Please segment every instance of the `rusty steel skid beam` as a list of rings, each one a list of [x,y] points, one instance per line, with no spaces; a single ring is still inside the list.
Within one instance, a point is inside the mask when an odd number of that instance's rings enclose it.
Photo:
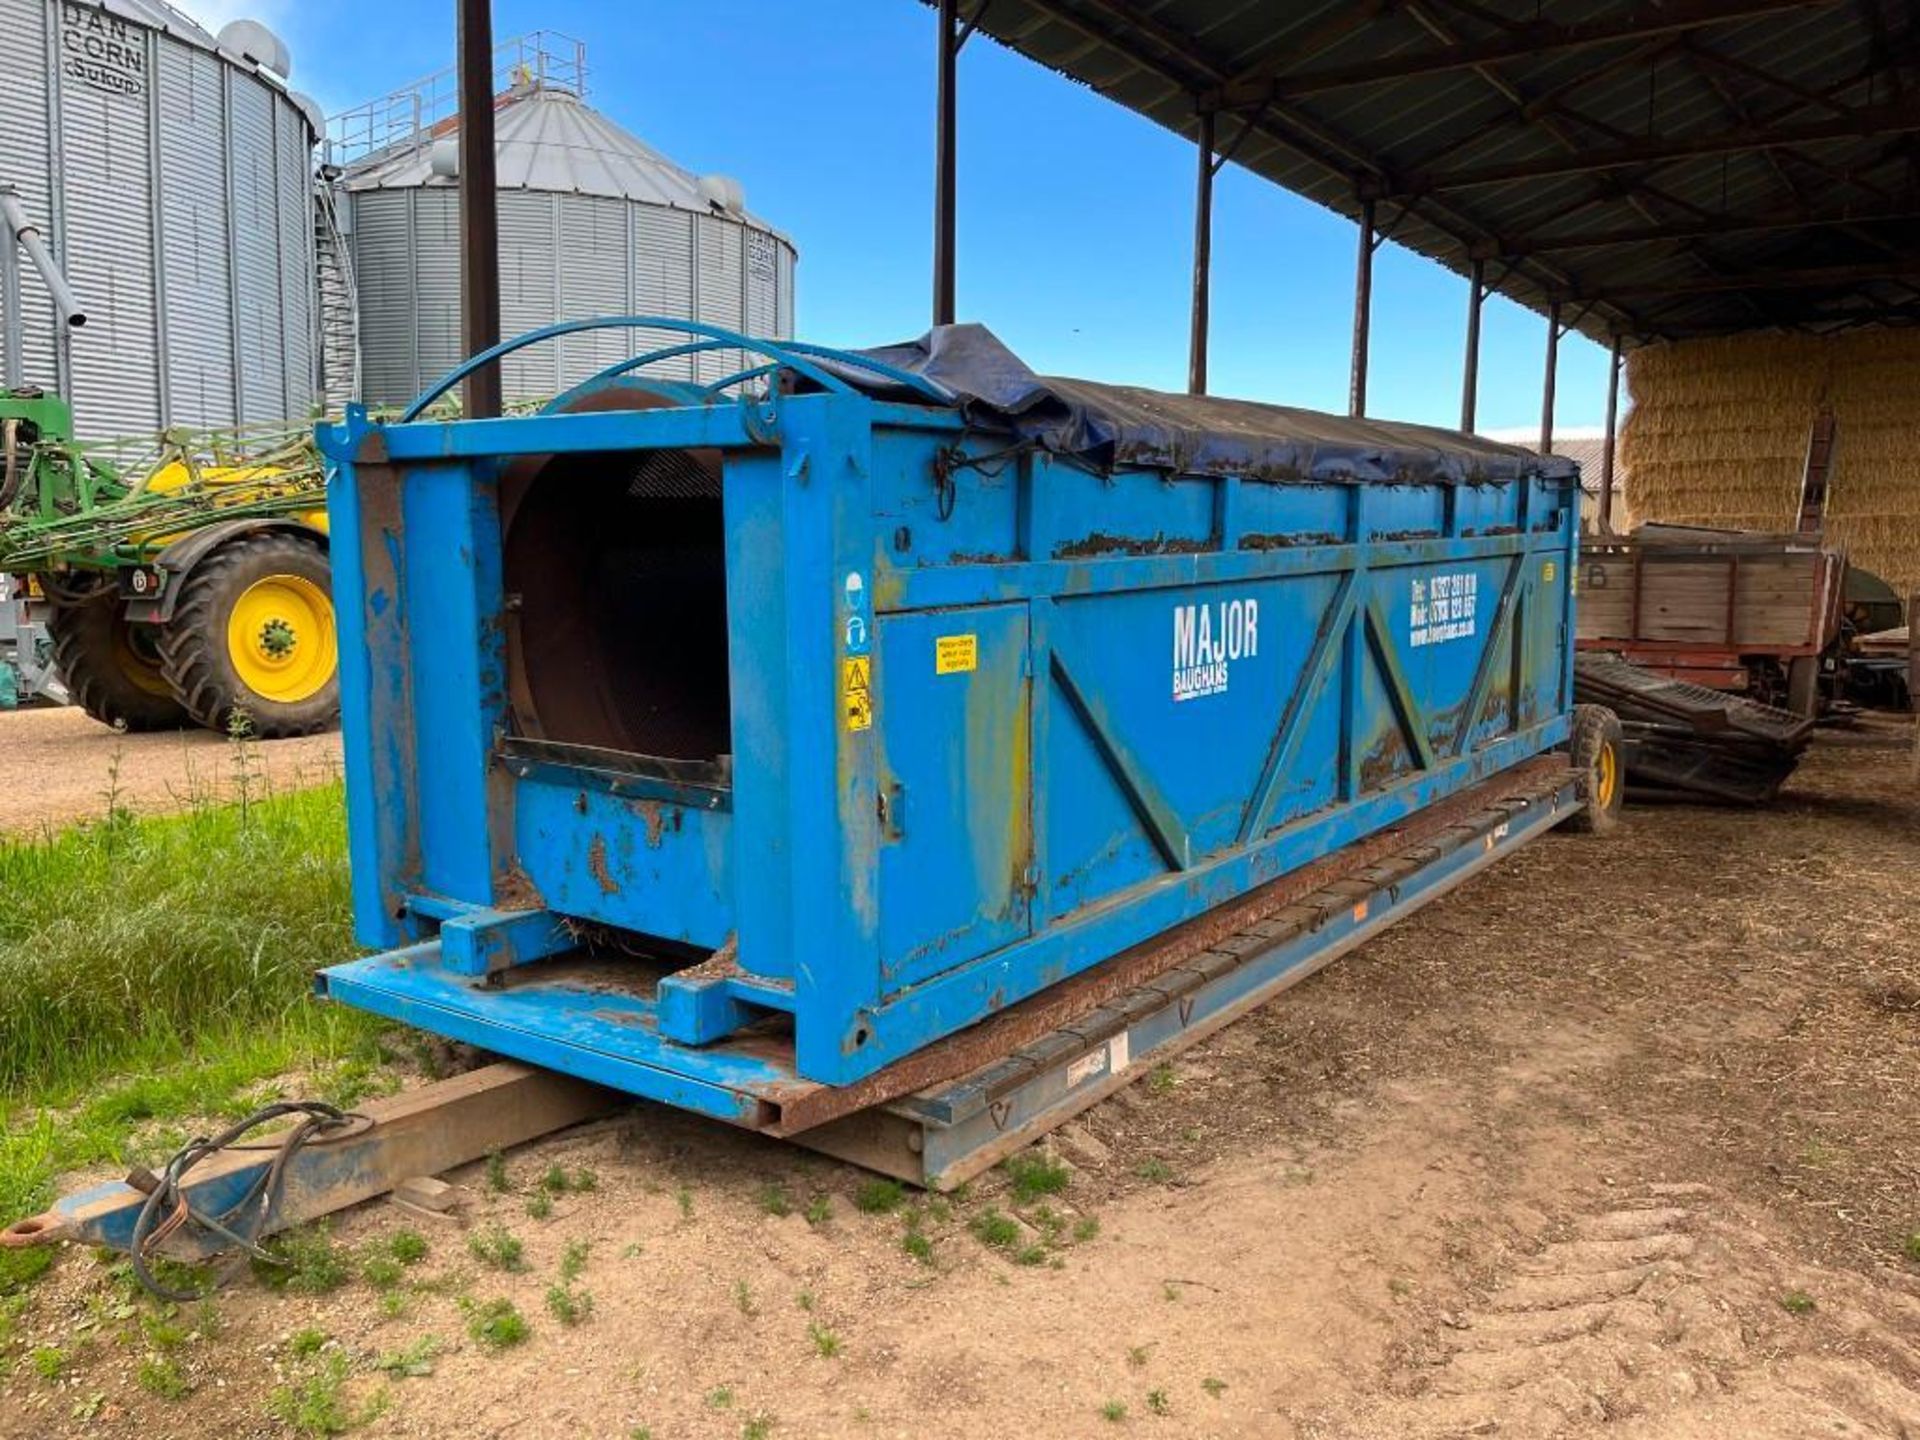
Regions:
[[[1220,941],[1405,848],[1419,845],[1475,811],[1530,792],[1566,773],[1566,757],[1553,752],[1524,761],[1467,790],[1430,805],[1379,832],[1288,873],[1258,889],[1127,950],[1106,961],[847,1086],[810,1086],[783,1098],[775,1134],[793,1136],[834,1119],[954,1080],[1067,1026],[1123,994],[1192,959]]]
[[[1836,0],[1675,0],[1662,6],[1639,6],[1625,18],[1555,24],[1543,21],[1520,25],[1496,39],[1459,44],[1429,51],[1387,56],[1362,62],[1226,86],[1206,98],[1226,109],[1280,99],[1293,99],[1338,89],[1377,85],[1534,58],[1541,54],[1635,41],[1793,10],[1832,8]]]
[[[1565,765],[1496,801],[1484,803],[1415,842],[1404,838],[1396,850],[1232,933],[1073,1021],[962,1078],[793,1136],[802,1145],[930,1189],[951,1190],[1180,1052],[1298,983],[1560,822],[1580,807]]]
[[[360,1107],[372,1124],[332,1142],[310,1142],[287,1162],[272,1230],[296,1225],[385,1194],[407,1178],[436,1174],[631,1104],[629,1096],[553,1072],[514,1063],[498,1063]],[[127,1249],[146,1193],[123,1181],[114,1181],[65,1197],[49,1211],[0,1234],[30,1235],[35,1242],[72,1241]],[[183,1186],[189,1203],[200,1213],[218,1215],[240,1199],[276,1159],[276,1150],[248,1149],[217,1154],[187,1172]],[[185,1226],[166,1247],[166,1253],[186,1260],[224,1249],[196,1226]]]

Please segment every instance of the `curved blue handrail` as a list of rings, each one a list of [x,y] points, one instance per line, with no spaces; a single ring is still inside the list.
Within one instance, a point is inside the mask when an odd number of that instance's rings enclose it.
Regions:
[[[706,340],[681,344],[643,353],[637,356],[621,360],[590,377],[586,384],[617,378],[652,364],[732,347],[724,340]]]
[[[601,372],[595,379],[608,378],[662,358],[711,349],[737,348],[766,357],[768,365],[729,377],[725,383],[736,383],[783,365],[830,392],[853,395],[854,388],[813,361],[826,359],[882,377],[936,403],[948,403],[951,397],[931,381],[870,357],[797,342],[780,342],[746,335],[704,323],[659,316],[609,316],[590,319],[556,322],[500,343],[464,361],[425,389],[400,416],[400,424],[416,420],[425,409],[475,372],[523,348],[571,334],[612,328],[661,330],[704,338],[696,344],[669,347]]]

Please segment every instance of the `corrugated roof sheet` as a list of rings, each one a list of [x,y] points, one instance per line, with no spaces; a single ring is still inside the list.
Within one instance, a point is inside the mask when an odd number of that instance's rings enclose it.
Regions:
[[[1920,320],[1920,21],[1908,0],[1429,0],[971,0],[960,8],[1000,42],[1197,141],[1201,110],[1217,112],[1217,145],[1238,163],[1353,219],[1371,194],[1383,233],[1463,274],[1481,258],[1492,287],[1539,311],[1560,299],[1564,317],[1593,338],[1652,339],[1786,326],[1813,327]]]

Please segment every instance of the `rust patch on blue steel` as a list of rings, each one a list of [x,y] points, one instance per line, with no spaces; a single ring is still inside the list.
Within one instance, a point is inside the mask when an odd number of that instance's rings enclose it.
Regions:
[[[591,840],[588,851],[588,868],[603,894],[608,895],[619,893],[621,887],[612,875],[608,862],[606,841],[603,835],[596,832]]]
[[[548,908],[544,898],[517,859],[508,862],[496,879],[493,894],[494,908],[510,911],[528,911]]]
[[[1360,789],[1364,793],[1384,788],[1413,769],[1413,753],[1404,736],[1396,726],[1371,747],[1361,759],[1359,767]]]
[[[1343,536],[1330,532],[1305,532],[1301,533],[1254,533],[1243,535],[1239,541],[1239,549],[1251,551],[1263,551],[1301,547],[1336,545],[1344,543]]]
[[[660,849],[664,832],[668,829],[677,831],[681,828],[682,812],[676,808],[670,808],[655,800],[645,799],[631,802],[631,808],[644,823],[647,846],[652,849]]]
[[[1150,537],[1122,537],[1097,532],[1081,539],[1056,546],[1052,555],[1057,559],[1087,558],[1118,554],[1137,556],[1145,555],[1202,553],[1214,549],[1212,539],[1193,539],[1157,535]]]

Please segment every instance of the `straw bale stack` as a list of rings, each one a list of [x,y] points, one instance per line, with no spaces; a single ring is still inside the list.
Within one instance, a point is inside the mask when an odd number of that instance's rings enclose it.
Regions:
[[[1920,588],[1920,329],[1855,332],[1839,336],[1759,335],[1653,345],[1629,356],[1628,381],[1633,407],[1622,430],[1621,453],[1628,513],[1634,523],[1650,520],[1776,531],[1794,528],[1810,429],[1820,405],[1832,405],[1837,425],[1835,460],[1829,491],[1826,532],[1856,561],[1906,594]]]

